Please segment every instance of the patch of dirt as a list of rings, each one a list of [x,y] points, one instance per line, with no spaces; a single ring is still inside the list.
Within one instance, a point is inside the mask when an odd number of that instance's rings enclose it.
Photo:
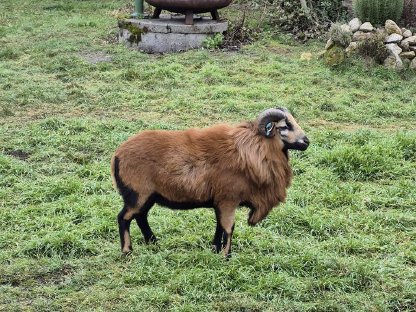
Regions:
[[[290,48],[286,46],[282,46],[274,44],[270,44],[266,46],[266,48],[267,50],[275,54],[284,55],[286,56],[291,55],[294,53],[293,48]]]
[[[64,283],[67,277],[73,273],[73,269],[72,267],[68,265],[64,265],[63,267],[57,270],[36,276],[35,279],[38,282],[42,284],[55,284],[55,285]]]
[[[26,152],[19,150],[6,150],[5,153],[7,155],[12,156],[16,158],[24,161],[28,159],[30,156],[30,154]]]
[[[63,267],[49,272],[43,272],[31,274],[24,274],[20,276],[18,275],[10,275],[4,274],[0,279],[0,285],[5,285],[9,284],[14,287],[18,287],[22,285],[22,283],[24,287],[25,281],[32,280],[44,285],[49,284],[55,284],[53,285],[63,284],[68,277],[73,274],[74,271],[72,267],[68,265],[64,265]]]
[[[95,64],[103,62],[112,62],[112,56],[109,55],[103,52],[98,52],[84,52],[79,54],[80,57],[91,64]]]

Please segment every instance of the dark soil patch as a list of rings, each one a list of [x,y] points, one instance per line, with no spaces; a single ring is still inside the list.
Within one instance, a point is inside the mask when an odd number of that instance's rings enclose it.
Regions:
[[[4,274],[0,279],[0,285],[6,285],[8,284],[14,287],[18,287],[25,284],[31,280],[44,285],[49,284],[58,285],[64,283],[68,276],[72,275],[74,271],[72,267],[68,265],[64,265],[63,267],[49,272],[41,272],[32,274],[14,275],[10,275]]]
[[[59,269],[54,271],[41,274],[35,277],[36,281],[42,284],[55,284],[55,285],[64,283],[64,282],[67,277],[67,276],[72,275],[73,271],[73,268],[68,265],[64,265],[63,267]]]
[[[19,150],[6,150],[4,154],[12,156],[16,158],[24,161],[28,159],[30,155],[29,153]]]

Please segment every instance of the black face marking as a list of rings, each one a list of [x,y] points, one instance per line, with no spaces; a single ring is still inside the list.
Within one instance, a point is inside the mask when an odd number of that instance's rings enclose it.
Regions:
[[[138,195],[136,192],[124,184],[119,174],[119,165],[120,161],[118,157],[115,157],[114,162],[114,176],[119,192],[122,197],[125,204],[129,207],[134,207],[137,205]]]
[[[308,145],[308,143],[301,143],[297,142],[293,143],[284,142],[284,149],[289,150],[287,149],[298,150],[303,151],[307,149]]]
[[[293,131],[294,129],[293,125],[288,119],[287,117],[285,120],[287,127],[289,131]]]

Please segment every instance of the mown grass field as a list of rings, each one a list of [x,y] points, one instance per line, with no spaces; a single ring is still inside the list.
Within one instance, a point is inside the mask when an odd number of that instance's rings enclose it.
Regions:
[[[199,50],[169,55],[145,55],[108,41],[116,35],[116,11],[131,2],[118,0],[88,1],[55,1],[1,0],[0,9],[0,311],[416,311],[416,73],[398,73],[380,68],[368,68],[357,59],[335,69],[328,68],[317,58],[307,61],[301,59],[301,53],[320,51],[322,43],[296,44],[284,37],[266,37],[236,52]],[[241,208],[237,216],[232,258],[229,262],[209,250],[216,225],[213,211],[205,209],[181,212],[155,207],[150,213],[150,224],[160,240],[157,245],[145,246],[138,228],[132,223],[133,253],[127,257],[120,256],[116,216],[121,208],[121,200],[110,184],[109,163],[113,150],[131,135],[143,129],[179,129],[252,119],[264,108],[289,106],[313,143],[305,153],[292,153],[291,160],[295,175],[286,203],[274,209],[265,221],[253,229],[246,224],[247,208]]]

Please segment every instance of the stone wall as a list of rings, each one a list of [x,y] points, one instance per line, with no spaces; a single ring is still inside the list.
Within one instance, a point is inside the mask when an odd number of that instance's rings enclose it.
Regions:
[[[357,48],[367,40],[373,39],[376,34],[381,35],[381,40],[385,41],[380,43],[380,49],[384,49],[389,53],[385,53],[387,57],[383,61],[384,66],[401,70],[402,69],[416,69],[416,32],[414,33],[407,29],[401,28],[392,20],[387,20],[384,27],[380,28],[376,28],[369,22],[362,23],[358,18],[355,18],[347,24],[342,25],[339,27],[343,34],[343,38],[350,36],[351,41],[347,47],[337,44],[337,38],[329,38],[326,47],[326,55],[334,55],[334,51],[344,53],[348,56],[357,51]]]

